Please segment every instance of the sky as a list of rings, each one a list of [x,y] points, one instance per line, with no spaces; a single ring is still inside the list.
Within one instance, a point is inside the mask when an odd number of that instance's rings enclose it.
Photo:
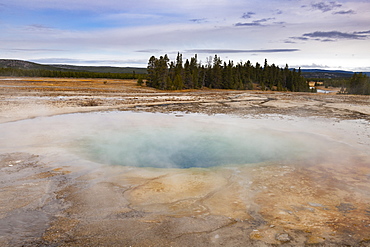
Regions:
[[[344,0],[336,1],[304,0],[134,0],[0,0],[0,59],[18,59],[47,64],[66,64],[100,66],[137,67],[146,67],[151,56],[158,57],[167,53],[171,60],[175,60],[177,53],[182,53],[184,59],[197,55],[199,61],[204,64],[217,54],[223,61],[245,62],[250,60],[253,64],[257,62],[262,64],[266,58],[268,62],[284,68],[287,63],[291,68],[314,69],[331,69],[370,72],[370,0]]]

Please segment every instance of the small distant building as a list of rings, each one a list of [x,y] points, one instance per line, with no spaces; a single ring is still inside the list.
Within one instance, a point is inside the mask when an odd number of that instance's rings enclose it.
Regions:
[[[308,81],[309,87],[311,87],[320,86],[324,84],[324,82],[320,82],[310,81],[309,83]]]

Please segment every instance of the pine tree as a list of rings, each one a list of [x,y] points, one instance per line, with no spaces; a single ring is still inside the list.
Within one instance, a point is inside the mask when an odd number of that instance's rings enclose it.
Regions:
[[[148,63],[147,70],[148,75],[147,86],[157,88],[158,86],[158,81],[157,74],[156,70],[157,60],[154,56],[151,56]]]
[[[211,70],[212,71],[211,76],[212,82],[211,87],[214,88],[222,88],[222,68],[221,63],[222,65],[222,61],[216,54],[213,60],[213,66]]]
[[[370,83],[369,78],[365,75],[367,74],[359,73],[354,73],[349,81],[348,88],[348,93],[353,94],[362,94],[369,95],[370,93]]]
[[[200,88],[201,86],[201,84],[199,78],[199,66],[197,62],[197,56],[195,53],[195,56],[191,58],[190,63],[190,73],[192,78],[193,88]]]

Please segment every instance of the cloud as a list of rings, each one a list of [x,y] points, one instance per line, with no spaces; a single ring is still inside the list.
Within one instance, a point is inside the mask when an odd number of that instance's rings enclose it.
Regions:
[[[261,23],[254,22],[250,23],[240,23],[240,22],[233,25],[238,26],[261,26]]]
[[[333,40],[342,39],[350,39],[354,40],[363,39],[367,38],[367,35],[363,35],[355,33],[347,33],[336,31],[323,32],[321,31],[317,31],[312,33],[307,33],[303,34],[303,39],[304,37],[313,38],[317,38],[321,40],[321,41],[325,41],[328,39],[335,39]]]
[[[277,15],[279,15],[283,14],[283,11],[279,9],[277,9],[276,12]]]
[[[330,68],[329,66],[320,64],[313,63],[310,65],[297,65],[292,67],[310,68],[320,68],[325,69]]]
[[[134,52],[147,53],[158,53],[163,51],[159,49],[144,49],[142,50],[138,50]]]
[[[298,49],[270,49],[250,50],[245,50],[227,49],[190,49],[192,50],[187,50],[184,52],[189,53],[210,53],[214,54],[229,53],[275,53],[288,52],[292,52],[301,51]]]
[[[250,18],[257,13],[253,12],[246,12],[248,13],[243,13],[242,17],[241,18],[245,19],[249,19]]]
[[[54,29],[45,25],[39,24],[32,24],[27,26],[26,25],[25,30],[30,31],[35,31],[33,32],[42,31],[51,31]]]
[[[240,23],[240,22],[233,25],[238,26],[262,26],[264,22],[266,22],[270,20],[274,20],[276,18],[262,18],[264,19],[255,20],[251,22],[247,23]]]
[[[314,61],[319,64],[340,64],[360,67],[369,56],[367,47],[370,36],[367,11],[370,5],[369,1],[361,0],[292,0],[276,1],[270,0],[263,2],[255,0],[247,1],[243,0],[229,1],[225,0],[183,1],[158,0],[152,1],[147,0],[125,1],[107,0],[103,1],[77,0],[31,0],[0,1],[0,13],[1,30],[0,47],[3,57],[16,57],[28,59],[51,58],[63,57],[96,61],[100,59],[115,60],[134,58],[147,59],[152,54],[161,54],[199,48],[209,48],[200,50],[200,56],[207,56],[216,53],[222,53],[236,61],[247,56],[255,55],[256,59],[266,56],[292,64],[310,64]],[[332,61],[328,61],[334,53],[351,54],[339,57]],[[347,43],[338,49],[336,45],[339,41]],[[267,48],[297,48],[302,50],[272,49]],[[352,53],[359,54],[355,57],[349,57]],[[299,7],[303,4],[307,6],[303,9]],[[66,52],[57,51],[64,48]],[[15,48],[30,48],[24,50]]]
[[[13,49],[7,49],[8,51],[17,52],[55,52],[53,51],[59,52],[63,52],[68,50],[58,49],[31,49],[15,48]]]
[[[354,32],[354,34],[370,34],[370,30],[366,31]]]
[[[332,39],[325,39],[319,40],[321,39],[316,39],[317,41],[326,42],[333,42],[336,40]]]
[[[117,60],[89,60],[76,59],[66,58],[42,58],[38,59],[32,59],[33,63],[34,62],[45,64],[143,64],[147,63],[147,60],[143,59],[137,59]]]
[[[338,14],[342,15],[351,14],[355,14],[355,11],[351,10],[347,10],[349,11],[342,11],[334,12],[333,14],[337,15]]]
[[[310,39],[306,37],[290,37],[291,39],[300,40],[306,41]]]
[[[370,67],[358,67],[351,69],[356,72],[365,72],[370,73]],[[368,75],[369,77],[369,74]]]
[[[35,10],[46,10],[50,11],[57,10],[64,10],[76,12],[87,11],[97,14],[106,13],[118,13],[123,11],[127,13],[158,14],[176,17],[182,17],[186,15],[189,19],[201,14],[206,15],[214,16],[215,13],[221,15],[223,11],[231,10],[235,5],[239,6],[242,5],[242,0],[233,1],[232,3],[226,0],[192,0],[182,1],[160,0],[151,1],[149,0],[128,0],[124,1],[110,0],[97,0],[93,1],[89,0],[65,0],[61,1],[53,0],[14,0],[8,1],[11,8],[19,8]],[[240,14],[240,7],[238,11]]]
[[[190,19],[189,21],[196,23],[201,23],[206,22],[207,19],[205,18],[202,18],[198,19]]]
[[[343,6],[342,5],[336,2],[332,1],[330,2],[324,2],[312,3],[311,6],[313,9],[322,11],[323,12],[327,12],[339,7]]]
[[[264,18],[262,19],[261,19],[253,21],[254,22],[261,23],[266,22],[270,20],[274,20],[276,18]]]
[[[104,15],[103,14],[103,19],[110,20],[134,20],[151,19],[157,19],[162,17],[161,15],[157,14],[138,13],[129,13],[124,12],[120,13],[111,13]]]
[[[306,33],[301,36],[295,37],[289,37],[289,39],[284,41],[286,43],[295,43],[296,40],[303,41],[311,41],[309,40],[324,42],[334,42],[340,40],[362,40],[366,39],[370,37],[370,30],[366,31],[360,31],[348,33],[347,32],[333,31],[317,31],[309,33]]]

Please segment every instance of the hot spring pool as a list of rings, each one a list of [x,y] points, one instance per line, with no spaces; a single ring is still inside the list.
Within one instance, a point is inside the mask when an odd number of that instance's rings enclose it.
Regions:
[[[319,146],[324,144],[304,133],[292,132],[284,132],[245,125],[236,126],[223,122],[206,121],[192,117],[162,116],[153,115],[145,119],[141,119],[126,121],[121,121],[110,128],[104,128],[96,134],[80,138],[75,144],[76,151],[88,159],[102,163],[113,165],[162,168],[190,168],[194,167],[203,168],[218,166],[227,166],[269,162],[278,162],[291,161],[297,159],[306,159],[313,155],[321,155]]]
[[[34,153],[60,153],[62,149],[68,154],[99,164],[135,167],[168,168],[205,168],[223,166],[234,166],[270,163],[301,163],[308,164],[317,160],[325,160],[343,144],[324,135],[316,133],[302,126],[302,121],[298,126],[294,126],[294,121],[274,119],[246,119],[224,115],[210,116],[195,114],[177,115],[173,114],[119,112],[97,112],[93,113],[70,114],[50,117],[44,117],[3,124],[2,138],[7,144],[4,148],[9,150],[20,149]]]

